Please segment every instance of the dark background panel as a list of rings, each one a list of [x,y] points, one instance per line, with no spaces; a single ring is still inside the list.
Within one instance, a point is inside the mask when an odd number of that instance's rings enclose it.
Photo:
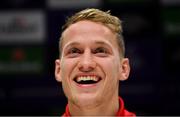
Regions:
[[[180,66],[180,43],[179,39],[180,35],[180,18],[178,14],[180,13],[180,4],[174,0],[168,2],[164,0],[97,0],[97,2],[89,4],[81,3],[77,0],[77,4],[69,6],[57,7],[63,1],[49,0],[29,1],[31,0],[7,0],[5,1],[0,1],[0,18],[2,18],[2,12],[10,11],[11,12],[40,12],[45,16],[43,20],[44,24],[39,26],[44,26],[45,30],[44,37],[40,43],[32,42],[31,41],[20,43],[8,43],[2,40],[6,40],[0,36],[0,110],[0,115],[34,115],[51,116],[56,115],[60,116],[64,112],[67,101],[61,88],[61,84],[56,81],[54,77],[54,62],[57,57],[58,59],[58,43],[61,32],[61,27],[64,23],[67,16],[70,16],[74,13],[82,9],[94,6],[103,10],[111,10],[112,15],[117,15],[123,22],[124,37],[126,46],[126,56],[130,59],[131,71],[129,79],[126,81],[120,82],[120,90],[119,94],[124,98],[126,109],[137,113],[137,115],[179,115],[180,95],[179,64]],[[16,72],[1,72],[3,69],[8,70],[8,65],[12,66],[15,62],[17,66],[24,63],[28,63],[29,65],[24,66],[27,71],[25,72],[21,71],[19,67],[12,69]],[[30,62],[35,61],[43,68],[34,72],[29,71],[36,68],[34,66],[30,70]],[[0,34],[2,33],[5,26],[9,29],[9,24],[3,24],[1,23],[3,19],[0,19]],[[14,32],[17,33],[15,29],[24,27],[21,23],[15,25]],[[50,6],[50,1],[54,1],[56,3]],[[64,0],[70,3],[70,0]]]

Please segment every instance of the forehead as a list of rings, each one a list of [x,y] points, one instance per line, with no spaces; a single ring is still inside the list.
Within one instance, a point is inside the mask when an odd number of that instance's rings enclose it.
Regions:
[[[71,25],[63,32],[62,37],[63,37],[61,41],[62,41],[61,44],[62,47],[70,41],[78,41],[78,39],[83,39],[81,38],[88,40],[86,41],[92,40],[90,41],[96,40],[109,41],[110,43],[117,44],[115,40],[116,40],[115,37],[116,39],[116,34],[113,32],[107,27],[100,23],[92,22],[93,21],[83,20],[85,21],[80,21],[76,23]]]

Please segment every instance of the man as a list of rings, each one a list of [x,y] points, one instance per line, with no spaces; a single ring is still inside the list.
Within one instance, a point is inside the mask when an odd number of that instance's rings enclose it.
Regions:
[[[122,98],[118,96],[119,88],[119,82],[127,79],[129,75],[130,69],[129,62],[128,58],[124,58],[125,50],[124,43],[122,35],[122,31],[121,22],[117,17],[113,16],[109,12],[105,12],[97,9],[92,8],[83,10],[77,13],[73,16],[69,18],[63,28],[63,31],[60,39],[59,46],[60,53],[59,58],[55,62],[55,77],[58,82],[62,82],[62,86],[65,94],[68,100],[68,104],[66,107],[66,111],[63,116],[113,116],[135,116],[135,114],[130,112],[125,109],[124,104]]]

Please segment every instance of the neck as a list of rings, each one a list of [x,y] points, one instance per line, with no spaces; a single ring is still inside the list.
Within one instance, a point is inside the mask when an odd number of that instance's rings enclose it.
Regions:
[[[98,105],[94,105],[94,106],[92,105],[88,107],[82,107],[70,102],[69,103],[69,110],[72,116],[74,115],[79,116],[91,116],[89,115],[94,116],[92,115],[101,116],[115,116],[118,111],[119,107],[119,101],[118,97],[114,97],[111,99],[106,101],[106,103],[102,103]]]

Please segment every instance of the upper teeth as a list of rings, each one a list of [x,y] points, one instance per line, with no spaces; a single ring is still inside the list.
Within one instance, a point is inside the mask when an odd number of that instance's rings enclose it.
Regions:
[[[84,81],[93,80],[94,81],[98,81],[98,77],[94,76],[81,76],[77,78],[77,82]]]

